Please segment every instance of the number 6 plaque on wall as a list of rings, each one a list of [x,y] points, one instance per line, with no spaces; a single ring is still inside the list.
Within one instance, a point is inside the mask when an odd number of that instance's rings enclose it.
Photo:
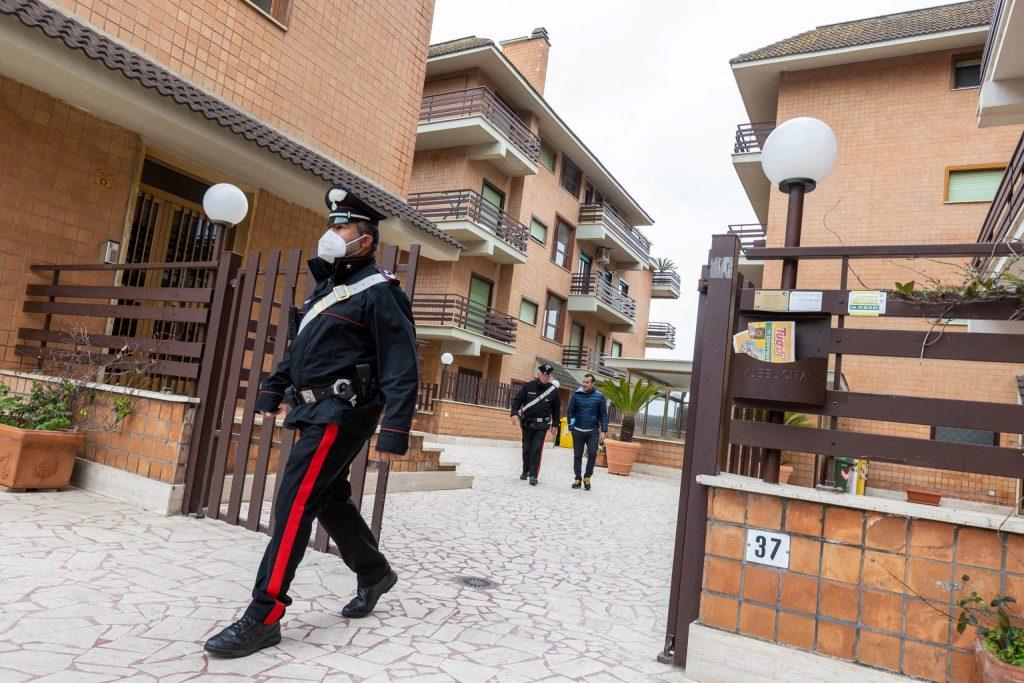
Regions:
[[[789,568],[790,546],[790,535],[748,528],[746,538],[746,561],[784,568]]]

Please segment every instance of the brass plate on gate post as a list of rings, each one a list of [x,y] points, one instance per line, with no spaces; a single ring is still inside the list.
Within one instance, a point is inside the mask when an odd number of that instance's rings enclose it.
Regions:
[[[798,406],[817,406],[825,404],[828,366],[828,359],[821,357],[806,358],[792,363],[767,363],[743,354],[734,354],[731,366],[730,397]]]

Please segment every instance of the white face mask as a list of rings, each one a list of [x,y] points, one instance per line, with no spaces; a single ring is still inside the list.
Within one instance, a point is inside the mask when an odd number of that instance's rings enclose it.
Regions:
[[[363,235],[349,242],[345,242],[334,230],[328,229],[319,240],[317,253],[319,257],[329,262],[333,262],[335,259],[344,258],[349,252],[349,246],[362,240]]]

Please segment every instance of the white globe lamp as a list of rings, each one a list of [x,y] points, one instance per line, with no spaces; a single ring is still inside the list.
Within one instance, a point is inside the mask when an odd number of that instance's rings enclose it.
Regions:
[[[816,184],[825,179],[834,168],[838,150],[835,134],[829,126],[820,120],[809,117],[797,117],[781,124],[769,135],[762,149],[761,156],[762,167],[767,177],[784,192],[788,192],[788,185],[798,183],[805,186],[805,192],[813,190]]]
[[[211,186],[205,193],[203,199],[203,208],[208,218],[213,222],[226,225],[236,225],[244,219],[248,211],[248,202],[244,193],[237,187],[228,183],[221,183]]]
[[[441,362],[443,365],[448,366],[452,364],[454,360],[453,354],[446,352],[441,355]]]

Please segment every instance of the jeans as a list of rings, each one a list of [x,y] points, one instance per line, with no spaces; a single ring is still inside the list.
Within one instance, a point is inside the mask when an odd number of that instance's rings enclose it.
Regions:
[[[589,478],[593,475],[596,459],[600,430],[596,429],[584,432],[579,431],[574,428],[572,431],[574,454],[573,462],[575,478],[581,479],[581,471],[583,450],[585,445],[587,450],[587,464],[585,477]]]

